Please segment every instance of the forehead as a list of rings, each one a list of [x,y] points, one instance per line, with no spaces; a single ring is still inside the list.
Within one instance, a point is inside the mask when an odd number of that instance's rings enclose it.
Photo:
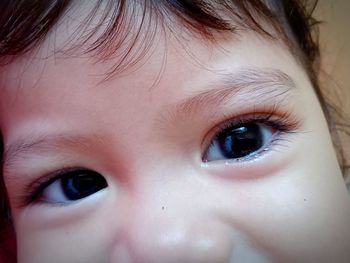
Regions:
[[[152,52],[144,63],[140,63],[136,69],[115,76],[105,81],[105,74],[116,61],[112,60],[98,64],[92,57],[64,57],[50,56],[44,59],[36,52],[36,57],[24,58],[10,65],[3,71],[0,79],[3,95],[1,99],[1,119],[4,136],[23,137],[24,132],[39,130],[45,130],[48,134],[59,127],[64,131],[73,122],[77,129],[90,126],[106,127],[97,123],[113,120],[117,123],[135,122],[143,126],[145,119],[153,120],[161,117],[160,112],[166,112],[169,106],[179,103],[187,98],[205,91],[222,87],[222,83],[244,71],[248,72],[257,69],[267,72],[263,78],[274,79],[274,74],[267,73],[278,70],[287,74],[295,80],[300,79],[300,69],[290,54],[284,51],[280,44],[273,44],[254,36],[247,36],[239,40],[233,39],[215,46],[193,39],[190,45],[184,49],[180,42],[167,40],[159,41]],[[93,115],[100,116],[94,125],[91,121]],[[270,85],[271,90],[279,89],[278,85]],[[247,86],[247,79],[239,85]],[[75,124],[79,119],[79,125]],[[265,76],[270,74],[270,78]]]
[[[215,43],[189,34],[184,38],[178,38],[175,32],[167,32],[154,28],[156,32],[152,42],[147,43],[147,49],[141,49],[136,46],[130,46],[131,50],[126,55],[123,49],[119,50],[112,56],[102,60],[90,53],[85,53],[85,46],[74,45],[81,42],[66,42],[72,37],[70,33],[59,28],[54,33],[50,34],[46,41],[31,52],[18,58],[12,63],[3,67],[0,73],[2,93],[22,92],[28,98],[35,93],[51,93],[57,87],[56,92],[62,92],[67,84],[71,90],[87,91],[88,87],[95,88],[102,92],[104,87],[113,86],[121,92],[126,81],[127,92],[131,92],[130,82],[143,87],[150,92],[157,87],[161,87],[163,82],[168,81],[166,86],[172,86],[169,78],[181,83],[190,78],[192,82],[197,78],[204,78],[198,74],[208,75],[208,79],[215,78],[223,78],[235,71],[251,67],[270,67],[280,55],[293,65],[298,63],[286,49],[282,42],[269,40],[253,32],[246,32],[240,35],[230,33],[222,34]],[[273,66],[271,67],[277,69],[285,65]],[[167,92],[178,89],[167,88]],[[264,56],[269,59],[259,60]]]
[[[11,64],[1,70],[0,83],[2,89],[1,116],[3,134],[13,126],[18,127],[18,120],[23,121],[23,127],[33,127],[33,120],[39,115],[47,120],[60,118],[66,121],[75,114],[82,120],[80,112],[85,111],[97,115],[103,113],[109,116],[115,114],[116,108],[128,118],[138,108],[159,110],[215,85],[222,80],[236,74],[238,71],[253,68],[280,70],[292,75],[298,74],[295,70],[295,66],[300,70],[292,55],[286,51],[283,42],[269,40],[252,31],[244,31],[240,35],[229,32],[218,35],[214,42],[194,34],[184,33],[180,26],[174,26],[170,31],[151,23],[140,31],[140,27],[126,28],[121,36],[131,36],[131,40],[126,38],[114,54],[103,58],[96,53],[87,51],[95,42],[101,31],[85,42],[80,39],[83,33],[89,31],[89,26],[96,25],[99,15],[81,31],[81,26],[89,9],[86,5],[84,9],[72,9],[75,13],[74,19],[68,13],[47,37],[43,43],[24,56],[18,58]],[[146,115],[139,118],[152,118]],[[152,110],[143,112],[151,114]],[[100,31],[104,30],[102,23]],[[87,117],[85,124],[89,122]]]

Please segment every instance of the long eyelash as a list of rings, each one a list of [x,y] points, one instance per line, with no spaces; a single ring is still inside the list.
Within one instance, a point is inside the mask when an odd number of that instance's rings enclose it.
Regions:
[[[289,114],[284,115],[276,117],[277,116],[272,113],[253,113],[255,114],[245,116],[241,116],[237,119],[230,121],[227,122],[220,126],[220,130],[223,129],[231,128],[238,125],[241,125],[249,123],[254,122],[262,124],[265,124],[273,128],[275,128],[282,132],[290,132],[294,130],[298,127],[298,122],[291,122],[291,120]]]
[[[69,173],[76,171],[84,170],[88,170],[85,168],[78,167],[74,168],[64,168],[55,172],[47,174],[43,176],[36,181],[25,189],[24,193],[20,198],[21,202],[24,206],[29,205],[29,204],[38,202],[40,200],[40,196],[43,190],[55,181],[65,176]]]
[[[281,132],[293,132],[297,130],[301,125],[301,120],[291,113],[286,111],[281,113],[277,109],[275,104],[273,107],[268,110],[261,110],[251,114],[247,114],[241,115],[237,117],[230,118],[226,116],[227,121],[220,125],[214,130],[216,130],[215,134],[218,134],[220,130],[230,128],[239,125],[248,124],[246,123],[254,122],[268,125],[273,128],[275,128]]]
[[[274,106],[267,109],[261,110],[251,114],[244,114],[237,117],[231,117],[225,116],[226,121],[216,127],[212,133],[213,135],[210,140],[210,144],[206,146],[205,154],[209,148],[213,145],[214,141],[220,136],[221,132],[236,126],[254,122],[266,125],[277,130],[278,134],[285,133],[294,133],[298,130],[301,125],[301,120],[291,113],[286,111],[282,112],[282,113],[277,109],[277,105],[272,105]],[[275,136],[269,144],[274,144],[279,141],[282,141],[282,138]],[[271,145],[261,150],[263,152],[270,149]],[[248,157],[243,157],[238,159],[235,161],[246,160]],[[202,158],[202,160],[205,160],[206,153]]]

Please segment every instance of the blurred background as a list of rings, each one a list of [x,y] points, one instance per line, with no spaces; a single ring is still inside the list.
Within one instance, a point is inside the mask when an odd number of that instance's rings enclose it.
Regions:
[[[348,125],[350,125],[350,0],[319,0],[318,6],[315,12],[315,17],[324,22],[319,25],[320,31],[321,55],[321,67],[324,72],[321,76],[321,85],[331,92],[328,94],[334,98],[334,102],[348,115]],[[342,142],[347,160],[347,164],[350,165],[350,133],[348,137],[343,133],[341,136]],[[348,169],[348,181],[350,185],[350,172]]]

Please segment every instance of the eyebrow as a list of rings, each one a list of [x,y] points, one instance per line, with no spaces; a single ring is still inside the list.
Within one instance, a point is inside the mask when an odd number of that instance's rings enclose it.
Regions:
[[[230,73],[220,74],[221,77],[219,81],[214,81],[210,83],[208,88],[199,92],[191,97],[185,99],[179,103],[178,103],[171,109],[165,111],[166,116],[162,116],[162,122],[169,119],[176,120],[185,118],[187,119],[197,115],[200,112],[207,110],[211,111],[217,108],[226,106],[227,104],[232,105],[232,98],[237,96],[247,102],[258,101],[258,103],[263,103],[272,99],[281,101],[288,96],[290,92],[296,89],[295,83],[291,76],[281,70],[273,69],[265,69],[253,68],[251,69],[245,69],[235,73],[231,74]]]
[[[103,142],[102,138],[96,135],[91,136],[81,135],[59,134],[55,134],[51,135],[39,136],[34,136],[30,139],[20,139],[15,142],[7,147],[5,149],[2,156],[2,168],[4,172],[11,167],[13,163],[22,158],[27,154],[43,154],[47,151],[52,150],[62,149],[62,147],[69,149],[77,148],[83,151],[87,149],[92,147],[91,141],[97,142],[95,141]]]

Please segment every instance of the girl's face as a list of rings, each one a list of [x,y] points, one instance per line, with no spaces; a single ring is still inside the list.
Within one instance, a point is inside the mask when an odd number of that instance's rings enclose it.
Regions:
[[[64,39],[64,30],[48,39],[39,49],[7,66],[1,73],[0,122],[5,144],[4,174],[14,219],[18,245],[18,262],[85,262],[315,262],[346,262],[350,256],[350,210],[349,201],[322,111],[305,72],[283,45],[247,32],[240,36],[226,37],[211,44],[197,37],[186,36],[180,41],[176,38],[159,34],[150,52],[133,67],[104,81],[105,74],[119,58],[97,63],[91,56],[52,55],[59,45],[54,39]]]

